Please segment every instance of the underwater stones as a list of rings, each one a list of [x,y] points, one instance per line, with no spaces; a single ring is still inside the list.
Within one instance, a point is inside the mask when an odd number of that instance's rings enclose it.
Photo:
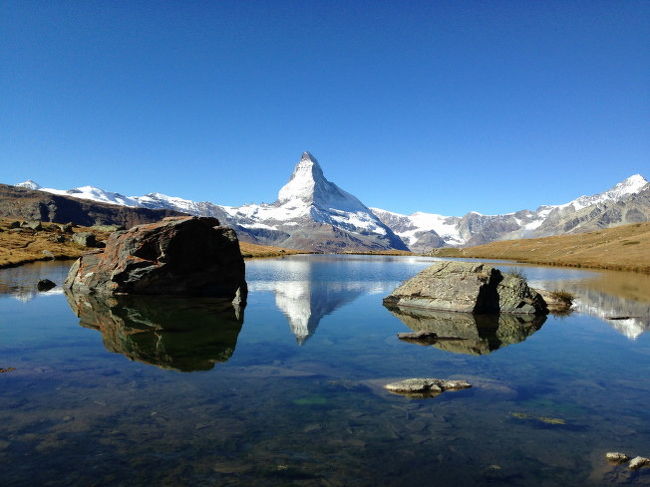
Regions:
[[[207,296],[245,303],[247,288],[246,288],[244,263],[236,234],[232,229],[221,226],[215,217],[168,217],[156,223],[139,225],[128,230],[112,233],[109,237],[103,250],[85,254],[72,266],[64,286],[76,293],[154,295]]]
[[[450,380],[431,378],[411,378],[396,382],[387,384],[384,386],[388,391],[399,394],[410,395],[427,395],[434,396],[448,390],[458,390],[472,387],[468,382],[460,380]]]
[[[632,470],[636,470],[643,467],[647,467],[650,466],[650,458],[643,457],[639,456],[638,456],[630,460],[629,467]]]
[[[36,286],[38,291],[47,291],[55,287],[56,287],[56,283],[48,279],[42,279],[38,281],[37,286]]]
[[[618,452],[608,452],[605,456],[608,461],[615,463],[623,463],[628,462],[629,458],[626,454]]]
[[[513,274],[503,274],[497,269],[484,263],[466,262],[440,262],[434,264],[401,285],[383,300],[385,305],[445,311],[481,314],[494,314],[501,313],[537,315],[549,313],[546,304],[541,295],[527,285],[526,280]]]

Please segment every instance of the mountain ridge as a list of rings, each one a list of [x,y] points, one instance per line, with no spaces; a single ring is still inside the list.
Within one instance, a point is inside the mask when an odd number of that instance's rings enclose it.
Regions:
[[[418,212],[407,215],[365,205],[357,198],[327,179],[318,160],[310,152],[303,152],[288,181],[279,191],[276,202],[235,206],[228,206],[207,202],[198,202],[154,192],[141,196],[128,196],[91,186],[83,186],[69,190],[44,188],[31,179],[15,186],[76,198],[137,208],[162,209],[217,218],[237,231],[242,240],[254,243],[325,252],[359,250],[400,250],[427,251],[433,248],[478,245],[497,240],[538,237],[591,230],[628,223],[650,220],[650,183],[640,174],[632,175],[604,192],[581,196],[567,203],[556,205],[542,205],[533,211],[527,209],[499,215],[486,215],[473,211],[461,216],[447,216],[434,213]]]

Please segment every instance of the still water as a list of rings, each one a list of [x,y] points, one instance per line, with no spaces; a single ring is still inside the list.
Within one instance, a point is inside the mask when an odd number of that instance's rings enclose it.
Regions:
[[[0,271],[0,367],[8,371],[0,373],[0,486],[125,485],[294,485],[298,486],[453,485],[561,486],[576,485],[650,485],[650,468],[634,472],[607,464],[603,454],[609,450],[650,457],[650,276],[517,265],[535,286],[570,290],[579,297],[574,314],[523,323],[502,320],[487,325],[462,317],[392,312],[382,306],[382,297],[436,259],[419,257],[313,256],[247,261],[247,275],[250,291],[246,309],[225,308],[209,300],[100,300],[64,295],[59,287],[47,293],[35,293],[35,282],[43,276],[61,284],[70,264],[38,264]],[[385,392],[383,384],[408,377],[458,378],[470,381],[474,387],[428,399],[413,399]],[[398,340],[397,332],[426,329],[459,339],[423,346]]]

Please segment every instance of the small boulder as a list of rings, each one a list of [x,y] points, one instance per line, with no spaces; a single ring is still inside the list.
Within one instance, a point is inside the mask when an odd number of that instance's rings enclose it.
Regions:
[[[609,452],[605,455],[607,460],[613,463],[623,463],[628,462],[630,458],[626,454],[618,452]]]
[[[73,242],[74,242],[82,246],[89,247],[97,247],[97,241],[95,235],[89,232],[80,232],[74,234],[72,238]]]
[[[40,291],[47,291],[55,287],[56,287],[56,283],[48,279],[42,279],[38,281],[37,286],[37,290]]]
[[[639,456],[637,456],[631,460],[629,464],[629,468],[633,470],[636,470],[640,468],[650,466],[650,458],[643,457]]]
[[[398,287],[384,301],[385,305],[391,307],[410,307],[424,309],[482,314],[496,314],[501,313],[537,315],[549,313],[546,304],[540,294],[528,286],[525,279],[512,274],[503,274],[497,269],[487,264],[472,262],[443,261],[432,265]]]
[[[9,228],[12,229],[20,228],[22,222],[18,221],[14,221],[9,224]]]
[[[386,384],[384,387],[389,391],[395,393],[409,395],[427,395],[434,396],[448,390],[458,390],[472,387],[468,382],[460,380],[448,380],[432,378],[412,378],[393,383]]]
[[[21,227],[33,230],[38,231],[39,231],[43,229],[43,227],[40,221],[29,221],[21,223]]]
[[[72,265],[64,286],[74,292],[108,294],[171,295],[188,296],[212,296],[245,303],[246,294],[245,269],[236,234],[232,229],[220,226],[217,218],[203,217],[168,217],[157,223],[138,225],[126,231],[112,233],[108,238],[105,249],[84,255]]]
[[[65,224],[59,225],[60,230],[64,233],[67,233],[72,234],[73,232],[73,227],[74,225],[70,222]]]

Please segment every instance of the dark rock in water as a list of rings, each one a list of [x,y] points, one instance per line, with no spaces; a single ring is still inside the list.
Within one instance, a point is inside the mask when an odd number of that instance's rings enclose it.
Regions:
[[[96,238],[94,234],[89,232],[80,232],[78,233],[74,233],[72,237],[73,242],[86,247],[97,247],[97,242]]]
[[[132,360],[154,365],[158,367],[186,372],[212,369],[216,363],[225,362],[232,356],[243,321],[243,307],[212,298],[195,298],[144,296],[102,296],[87,294],[76,294],[66,291],[68,302],[79,319],[81,326],[98,330],[102,333],[104,346],[109,351],[122,354]]]
[[[136,226],[128,230],[111,234],[108,239],[104,250],[84,255],[72,266],[64,286],[76,292],[107,294],[173,295],[218,297],[231,301],[244,302],[246,297],[245,269],[236,234],[232,229],[220,226],[217,219],[206,217],[169,217],[157,223]]]
[[[40,291],[47,291],[55,287],[56,287],[56,283],[48,279],[43,279],[38,281],[37,286],[37,290]]]
[[[422,335],[431,337],[429,343],[419,341],[415,339],[410,341],[421,344],[429,344],[435,347],[449,352],[476,355],[482,355],[490,353],[505,346],[521,342],[541,328],[546,319],[546,316],[505,314],[495,315],[480,315],[468,313],[449,312],[410,308],[392,307],[388,306],[389,311],[415,332],[412,336]],[[437,335],[437,339],[432,338]]]
[[[432,378],[413,378],[385,385],[384,387],[391,392],[404,395],[418,397],[433,397],[447,390],[458,390],[472,387],[468,382],[460,380],[448,380]]]
[[[384,304],[391,306],[409,307],[434,310],[486,314],[506,313],[517,314],[546,314],[548,310],[546,304],[541,296],[527,285],[525,279],[511,274],[502,274],[498,269],[483,263],[445,261],[434,264],[400,286],[384,299]]]
[[[432,345],[438,342],[441,338],[435,332],[423,331],[418,331],[416,332],[408,332],[398,333],[397,337],[401,340],[425,345]],[[445,337],[441,339],[447,339]]]

